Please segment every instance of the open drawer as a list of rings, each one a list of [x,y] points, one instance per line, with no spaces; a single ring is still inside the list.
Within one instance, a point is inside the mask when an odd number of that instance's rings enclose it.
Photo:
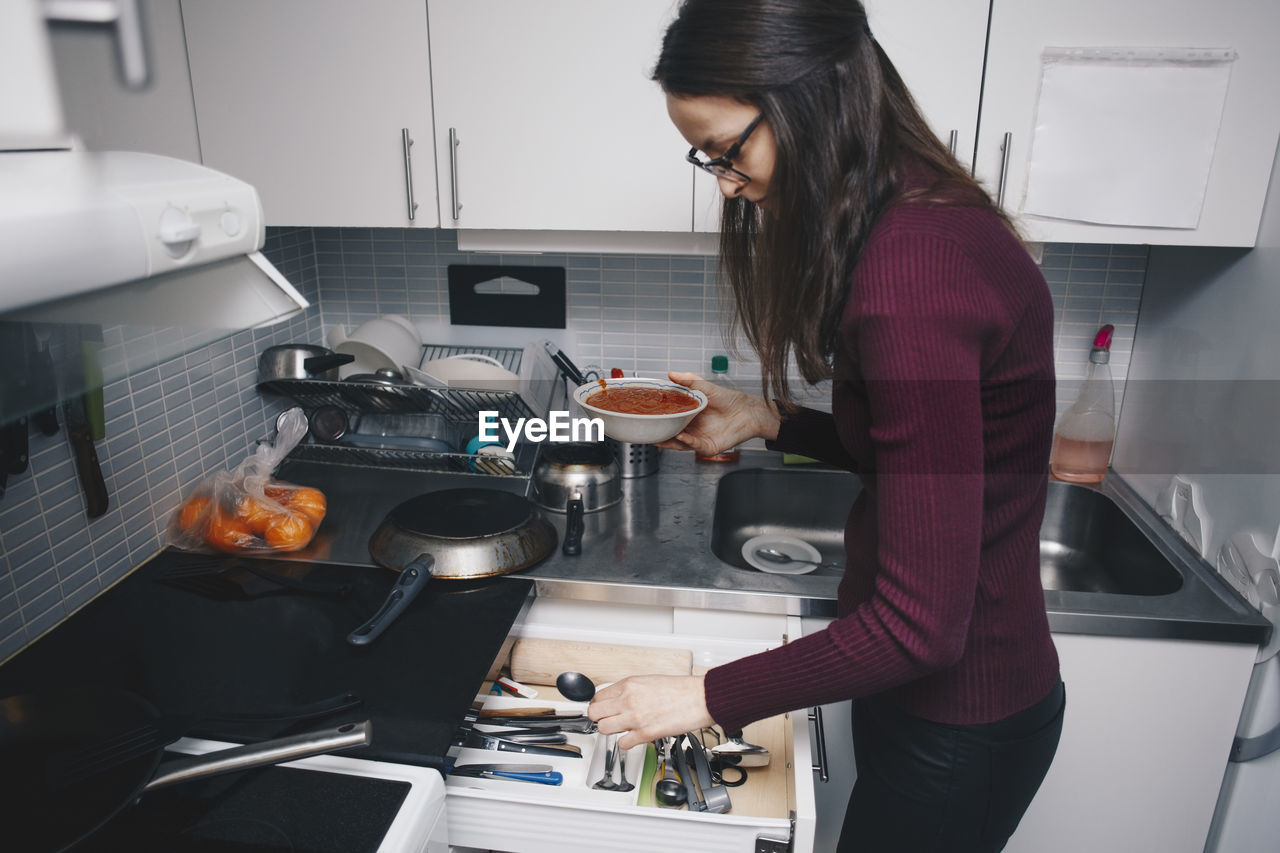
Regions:
[[[506,780],[448,777],[446,795],[450,845],[457,851],[480,850],[514,853],[598,853],[603,850],[642,853],[676,849],[746,853],[790,850],[808,853],[813,847],[815,815],[808,716],[803,710],[754,723],[743,732],[744,740],[769,748],[769,765],[749,769],[744,785],[727,789],[733,805],[725,814],[660,807],[640,789],[645,745],[628,750],[627,778],[638,787],[627,793],[592,789],[592,783],[602,775],[604,735],[569,734],[569,743],[581,747],[582,758],[546,757],[464,749],[454,758],[457,763],[546,763],[564,774],[563,785],[551,786]],[[623,659],[614,668],[617,673],[673,672],[670,661],[684,659],[694,672],[778,645],[800,635],[799,618],[664,607],[536,599],[520,617],[498,662],[514,677],[538,690],[536,699],[488,696],[485,707],[549,706],[560,712],[576,713],[586,706],[564,700],[550,683],[562,669],[586,669],[574,655],[612,645]],[[542,655],[539,663],[521,655],[521,649],[536,644]],[[545,653],[556,645],[557,640],[566,652],[563,664]]]

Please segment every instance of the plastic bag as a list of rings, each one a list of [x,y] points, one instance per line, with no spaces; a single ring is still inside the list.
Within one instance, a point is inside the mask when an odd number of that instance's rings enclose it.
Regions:
[[[233,470],[219,472],[203,480],[173,514],[168,526],[167,537],[169,544],[184,550],[203,551],[213,550],[246,555],[256,555],[300,550],[310,543],[326,512],[326,498],[318,489],[285,483],[272,478],[271,474],[307,433],[307,420],[301,408],[294,408],[282,413],[277,422],[277,434],[272,444],[261,443],[254,453]]]

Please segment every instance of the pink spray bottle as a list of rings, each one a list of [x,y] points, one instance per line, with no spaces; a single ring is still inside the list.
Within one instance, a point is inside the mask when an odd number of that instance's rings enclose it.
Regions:
[[[1055,430],[1050,459],[1051,473],[1060,480],[1079,483],[1098,483],[1103,479],[1112,451],[1115,433],[1115,392],[1109,365],[1110,350],[1114,329],[1113,325],[1107,323],[1097,332],[1090,354],[1088,372],[1076,400],[1059,421]]]

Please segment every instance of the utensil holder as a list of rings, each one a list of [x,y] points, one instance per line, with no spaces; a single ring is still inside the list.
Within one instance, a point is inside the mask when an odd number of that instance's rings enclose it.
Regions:
[[[656,445],[625,442],[620,442],[613,439],[606,439],[606,443],[617,461],[620,469],[620,476],[625,479],[644,477],[658,472],[660,448]]]

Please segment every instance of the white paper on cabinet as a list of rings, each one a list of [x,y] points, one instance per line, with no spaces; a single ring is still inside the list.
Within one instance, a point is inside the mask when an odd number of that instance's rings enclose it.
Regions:
[[[1196,228],[1203,204],[1235,52],[1228,49],[1111,48],[1046,48],[1042,57],[1042,77],[1023,212],[1042,216],[1104,224],[1140,227]]]

